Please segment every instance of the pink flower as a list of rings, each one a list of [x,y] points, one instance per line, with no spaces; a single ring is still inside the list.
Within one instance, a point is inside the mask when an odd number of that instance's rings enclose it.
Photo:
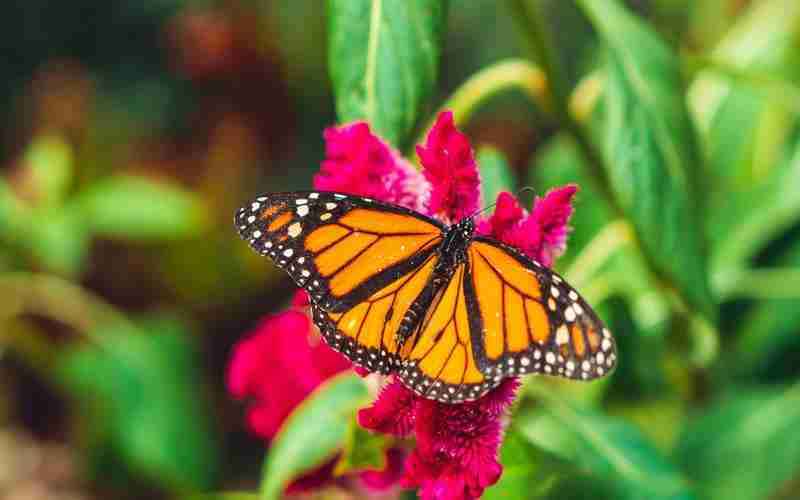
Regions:
[[[307,315],[297,310],[290,310],[261,320],[253,334],[235,347],[228,373],[228,389],[238,399],[251,399],[247,414],[248,426],[257,435],[265,439],[271,439],[290,412],[323,381],[350,366],[347,359],[330,349],[320,341],[310,342],[311,323]]]
[[[531,213],[524,210],[510,193],[499,193],[497,201],[497,206],[494,213],[488,221],[482,221],[478,226],[478,232],[491,236],[523,251],[526,255],[547,267],[551,267],[555,258],[561,255],[565,249],[568,230],[568,222],[573,210],[571,202],[578,189],[574,184],[550,190],[543,198],[536,197]]]
[[[416,150],[423,168],[425,177],[431,185],[430,200],[426,209],[429,214],[449,223],[455,223],[477,211],[480,198],[480,180],[474,152],[468,139],[455,128],[452,112],[447,111],[440,114],[428,135],[425,146],[417,146]]]
[[[444,404],[417,396],[395,379],[386,385],[372,406],[359,411],[358,420],[361,427],[398,437],[415,435],[417,445],[402,465],[403,453],[389,451],[387,470],[382,473],[362,473],[364,484],[393,483],[402,474],[401,485],[419,488],[422,500],[465,500],[479,498],[485,489],[497,481],[503,471],[498,458],[505,416],[519,384],[516,378],[506,380],[479,400],[460,404]],[[314,188],[362,195],[411,208],[451,224],[476,212],[480,202],[480,181],[474,153],[468,139],[455,128],[452,113],[446,112],[439,115],[424,145],[416,148],[423,170],[419,173],[384,142],[372,134],[365,123],[355,123],[325,130],[327,156],[314,180]],[[492,236],[523,251],[547,267],[564,249],[576,186],[567,186],[549,192],[544,198],[536,199],[529,214],[510,193],[500,193],[494,215],[478,222],[478,232]],[[232,366],[229,386],[236,397],[253,396],[257,401],[275,401],[283,410],[294,405],[311,391],[299,379],[295,385],[270,382],[268,390],[263,382],[265,376],[283,380],[309,367],[311,356],[298,355],[283,348],[284,339],[277,338],[270,347],[274,352],[258,355],[238,347],[241,367]],[[266,438],[271,435],[288,412],[256,403],[250,414],[261,411],[267,415],[249,419]],[[263,355],[291,361],[277,363],[283,373],[274,373],[256,361]],[[308,339],[308,321],[293,316],[293,336]],[[308,306],[308,295],[300,294],[295,298],[295,308]],[[276,386],[283,392],[297,391],[300,396],[271,394]],[[342,366],[323,362],[319,368],[338,371]],[[295,366],[293,356],[303,358]],[[316,345],[306,349],[328,349]]]
[[[420,193],[427,191],[425,178],[406,160],[396,151],[379,138],[371,133],[368,124],[361,122],[329,128],[324,133],[326,144],[326,157],[319,172],[314,178],[314,186],[317,190],[344,192],[373,198],[400,205],[420,212],[424,208],[426,200]]]

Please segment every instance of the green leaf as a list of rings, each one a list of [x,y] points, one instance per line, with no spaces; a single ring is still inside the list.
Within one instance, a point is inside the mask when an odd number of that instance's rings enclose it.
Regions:
[[[17,240],[19,236],[18,228],[23,224],[25,213],[25,208],[22,203],[5,180],[0,176],[0,240],[8,242]]]
[[[181,239],[199,234],[205,225],[205,220],[202,202],[198,197],[176,185],[128,175],[116,175],[91,186],[88,190],[79,196],[77,203],[91,231],[102,236],[144,241]]]
[[[142,475],[175,490],[201,490],[209,488],[214,483],[217,470],[217,451],[206,408],[197,389],[203,386],[196,363],[197,353],[189,342],[189,335],[181,324],[171,320],[158,319],[144,322],[141,329],[131,326],[110,326],[94,332],[91,337],[105,339],[102,348],[84,349],[71,353],[60,367],[67,388],[78,402],[85,417],[85,432],[90,439],[91,455],[96,457],[94,473],[98,478],[125,480],[124,468],[131,474]]]
[[[73,172],[73,155],[69,144],[57,137],[51,136],[46,136],[36,139],[30,146],[24,157],[25,170],[28,175],[29,188],[34,194],[37,206],[45,206],[50,207],[58,205],[65,197],[72,182]]]
[[[334,470],[335,475],[343,475],[353,471],[374,470],[383,470],[386,466],[386,451],[389,445],[388,439],[384,435],[371,432],[361,427],[356,420],[352,419],[349,423],[346,437],[344,443],[342,456],[338,460]]]
[[[520,498],[531,499],[543,497],[555,484],[556,476],[549,471],[542,471],[538,463],[541,453],[522,435],[512,426],[504,437],[500,452],[500,461],[503,466],[503,473],[498,482],[486,490],[482,496],[482,500],[522,499]]]
[[[697,75],[689,90],[689,102],[703,136],[708,160],[709,210],[707,233],[713,238],[713,269],[740,266],[771,238],[782,225],[791,224],[785,215],[792,207],[779,207],[792,196],[787,190],[793,179],[783,179],[787,144],[797,123],[797,115],[800,110],[800,74],[797,63],[800,58],[797,41],[800,30],[800,4],[791,0],[768,0],[752,3],[711,53],[709,65]]]
[[[499,150],[488,147],[483,147],[478,150],[477,159],[480,173],[482,194],[483,203],[487,205],[495,202],[499,193],[504,191],[513,192],[516,182],[516,175],[509,165],[505,157]]]
[[[716,273],[745,266],[756,253],[761,250],[771,241],[800,221],[800,143],[798,139],[790,150],[787,158],[772,170],[766,178],[739,191],[729,192],[724,207],[720,206],[710,223],[713,234],[718,234],[713,259],[713,269]]]
[[[417,122],[422,105],[432,93],[437,76],[441,41],[445,20],[445,2],[441,0],[328,0],[329,38],[329,66],[335,96],[337,113],[340,122],[367,120],[375,132],[397,147],[402,147],[410,132]]]
[[[776,361],[783,355],[796,351],[799,339],[797,333],[800,328],[800,309],[796,298],[759,301],[740,321],[737,336],[726,353],[723,366],[728,372],[738,376],[752,376],[756,373],[776,367]],[[795,241],[793,246],[774,264],[795,270],[800,269],[800,241]],[[795,363],[790,357],[789,363]]]
[[[719,401],[687,428],[677,454],[688,474],[706,498],[723,498],[731,500],[750,500],[770,498],[777,488],[800,472],[800,442],[797,438],[797,430],[800,425],[800,384],[786,390],[740,389]]]
[[[605,106],[606,118],[604,144],[605,167],[611,187],[618,204],[632,223],[650,264],[663,276],[667,277],[689,305],[709,317],[715,317],[714,305],[709,288],[698,216],[699,205],[694,195],[697,189],[693,176],[699,165],[694,133],[685,104],[679,62],[667,46],[646,26],[614,0],[580,0],[579,4],[588,16],[608,48]]]
[[[369,393],[363,381],[353,373],[347,372],[327,381],[313,392],[286,420],[271,444],[263,470],[261,488],[261,498],[267,500],[280,498],[287,484],[294,478],[307,472],[329,460],[343,447],[346,439],[348,426],[356,410],[368,402]]]
[[[47,270],[61,275],[72,276],[78,275],[84,268],[89,249],[89,236],[85,223],[80,214],[68,207],[57,208],[34,212],[25,228],[21,232],[20,241],[24,242],[27,250],[39,266]]]
[[[571,230],[565,255],[558,259],[558,266],[564,266],[573,262],[575,258],[603,228],[613,221],[613,212],[599,192],[594,187],[592,180],[588,178],[583,158],[570,136],[562,133],[555,136],[541,147],[534,158],[534,162],[529,173],[529,183],[534,186],[539,193],[571,183],[577,184],[579,189],[574,202],[575,213],[570,220]]]
[[[800,19],[800,4],[793,0],[767,0],[758,2],[753,2],[745,12],[739,16],[736,23],[715,48],[712,54],[713,60],[755,73],[768,74],[791,81],[800,81],[800,70],[796,65],[797,58],[800,57],[800,48],[797,44],[798,26]]]
[[[597,481],[606,482],[615,492],[613,498],[630,500],[659,499],[690,499],[695,498],[687,482],[678,469],[658,452],[656,448],[644,438],[639,430],[621,419],[604,416],[584,409],[576,409],[543,389],[537,393],[544,402],[547,411],[543,414],[530,412],[516,416],[516,424],[522,433],[534,444],[574,464],[581,469],[589,471]]]

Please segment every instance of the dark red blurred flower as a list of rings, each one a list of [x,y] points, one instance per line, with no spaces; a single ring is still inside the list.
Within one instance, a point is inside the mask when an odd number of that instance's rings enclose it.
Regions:
[[[397,465],[402,459],[401,451],[390,452],[387,469],[380,475],[361,475],[365,484],[396,480],[402,469],[402,485],[419,488],[421,499],[462,500],[479,498],[485,489],[497,481],[503,471],[497,457],[503,429],[503,418],[514,397],[519,381],[512,377],[479,400],[460,404],[445,404],[419,397],[395,380],[385,386],[372,406],[359,411],[358,421],[364,428],[398,437],[415,435],[418,447],[406,458],[404,468]],[[416,148],[423,168],[421,174],[362,123],[328,129],[325,133],[327,156],[320,172],[314,179],[314,189],[336,191],[372,197],[383,201],[401,204],[449,223],[470,215],[478,209],[480,198],[480,179],[472,148],[468,139],[455,128],[452,112],[440,114],[424,145]],[[478,222],[479,231],[518,248],[547,267],[564,249],[576,186],[567,186],[549,192],[544,198],[536,199],[530,213],[523,209],[512,194],[500,193],[494,216]],[[307,295],[297,294],[295,305],[307,306]],[[234,393],[263,395],[254,383],[252,389]]]

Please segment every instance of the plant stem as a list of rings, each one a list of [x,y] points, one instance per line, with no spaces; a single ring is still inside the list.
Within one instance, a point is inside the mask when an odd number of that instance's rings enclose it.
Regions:
[[[619,219],[609,223],[597,233],[576,258],[570,267],[565,273],[566,277],[573,286],[580,288],[587,282],[618,248],[631,242],[633,230],[625,220]]]
[[[523,32],[527,37],[550,83],[550,88],[553,99],[553,109],[556,117],[564,127],[574,138],[578,147],[585,159],[589,176],[593,178],[598,189],[619,214],[623,213],[610,189],[610,183],[607,177],[602,156],[591,142],[585,130],[570,113],[570,99],[571,89],[563,68],[559,64],[557,55],[546,34],[544,17],[539,11],[536,15],[532,15],[524,0],[508,0],[511,8],[519,22]]]
[[[442,110],[452,110],[457,124],[462,125],[468,121],[481,104],[500,93],[512,89],[518,89],[534,103],[546,111],[551,109],[551,100],[545,74],[536,66],[530,62],[522,59],[508,59],[496,63],[476,73],[456,89],[434,115],[417,139],[414,144],[422,143],[435,122],[435,118]],[[408,156],[413,157],[413,149]]]
[[[108,338],[95,334],[99,325],[113,324],[131,326],[128,320],[111,306],[89,292],[78,286],[55,276],[23,272],[5,273],[0,278],[0,296],[5,298],[0,309],[0,320],[4,320],[25,314],[34,314],[63,323],[101,346],[107,343]]]
[[[771,269],[733,269],[722,272],[717,272],[713,277],[713,283],[715,291],[721,299],[726,300],[734,298],[769,299],[800,299],[800,269],[792,268],[773,268]]]

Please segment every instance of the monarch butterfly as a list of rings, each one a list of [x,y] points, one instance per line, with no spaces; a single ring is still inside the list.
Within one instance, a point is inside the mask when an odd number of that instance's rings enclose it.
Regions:
[[[474,220],[470,217],[450,226],[410,210],[362,197],[326,192],[294,192],[263,195],[237,211],[234,221],[240,234],[256,251],[268,257],[310,295],[312,316],[325,341],[356,364],[380,374],[396,373],[400,380],[418,395],[450,404],[477,399],[509,376],[537,373],[587,381],[607,374],[616,364],[616,350],[613,338],[592,309],[559,275],[494,239],[475,235]]]

